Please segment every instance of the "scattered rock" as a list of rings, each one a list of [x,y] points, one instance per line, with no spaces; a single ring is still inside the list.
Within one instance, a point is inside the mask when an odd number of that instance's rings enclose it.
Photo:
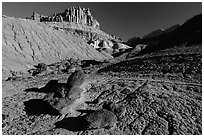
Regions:
[[[34,67],[35,67],[41,72],[48,70],[47,69],[47,65],[44,63],[39,63],[38,65],[34,65]]]
[[[60,84],[55,81],[51,82],[53,83],[51,86],[50,82],[47,86],[44,87],[52,88],[51,90],[52,92],[47,94],[44,98],[43,100],[49,103],[50,105],[51,106],[59,112],[59,114],[63,115],[62,118],[66,115],[66,114],[71,112],[73,107],[78,103],[83,100],[82,97],[83,89],[80,87],[83,83],[85,79],[85,75],[83,71],[81,70],[76,70],[75,72],[71,74],[68,78],[67,83],[62,83]]]
[[[69,89],[68,93],[67,91],[66,97],[67,97],[71,99],[76,99],[80,98],[83,91],[83,89],[82,89],[78,86],[73,86],[70,88]]]
[[[112,102],[105,102],[102,107],[104,109],[106,109],[114,113],[117,117],[124,116],[126,110],[124,106],[122,105],[116,104]]]
[[[87,127],[87,129],[97,129],[104,128],[108,129],[113,128],[115,127],[117,122],[117,118],[115,114],[108,110],[104,109],[99,109],[101,110],[97,110],[90,114],[85,117],[86,121],[88,122]]]
[[[85,79],[85,75],[83,71],[84,70],[79,69],[81,70],[77,70],[68,77],[67,83],[68,87],[79,86],[83,84],[81,83],[83,83]]]
[[[7,18],[7,16],[6,15],[2,15],[3,18]]]

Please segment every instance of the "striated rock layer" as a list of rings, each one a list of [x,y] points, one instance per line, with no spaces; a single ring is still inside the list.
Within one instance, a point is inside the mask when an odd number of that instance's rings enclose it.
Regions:
[[[3,71],[2,75],[3,79],[10,76],[15,72],[27,72],[27,70],[31,68],[35,65],[41,62],[48,64],[54,63],[64,59],[69,58],[76,57],[80,59],[86,59],[103,60],[108,58],[106,57],[87,44],[86,42],[79,38],[75,37],[60,30],[56,30],[45,25],[40,22],[30,20],[10,18],[3,18],[2,20],[3,24],[2,29],[2,51]]]
[[[90,41],[94,42],[94,46],[93,44],[90,45],[99,51],[100,53],[105,52],[110,55],[112,56],[113,53],[117,53],[126,49],[130,48],[129,46],[122,43],[122,39],[113,35],[110,35],[100,30],[100,26],[99,22],[95,19],[93,17],[90,12],[89,8],[82,8],[79,6],[75,6],[65,10],[64,12],[59,13],[55,13],[51,16],[46,16],[38,14],[35,12],[32,13],[34,14],[30,17],[32,18],[26,18],[29,19],[34,20],[40,22],[42,22],[48,26],[53,28],[57,30],[60,30],[81,38],[87,42],[89,44]],[[111,48],[109,45],[108,48],[103,48],[99,45],[96,43],[104,43],[104,41],[105,41],[112,44]],[[120,47],[116,49],[112,47],[114,44],[115,46],[117,42],[117,46],[114,47]],[[102,48],[95,48],[99,46]],[[107,47],[107,45],[105,42],[105,46]]]
[[[75,7],[67,8],[64,12],[60,13],[55,13],[51,16],[45,16],[38,14],[35,12],[33,12],[33,16],[32,14],[31,19],[43,22],[47,21],[56,22],[62,22],[64,21],[69,22],[73,22],[81,25],[85,25],[93,27],[99,29],[100,27],[100,26],[99,22],[95,19],[94,20],[93,16],[92,16],[89,8],[82,8],[79,6]]]

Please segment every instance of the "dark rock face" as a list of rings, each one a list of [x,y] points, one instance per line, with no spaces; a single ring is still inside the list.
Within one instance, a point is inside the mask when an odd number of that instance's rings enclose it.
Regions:
[[[164,30],[161,29],[157,30],[154,31],[140,39],[140,38],[135,37],[128,40],[127,43],[129,43],[131,47],[136,47],[136,49],[138,45],[148,45],[138,53],[141,54],[149,53],[151,52],[169,48],[169,47],[186,45],[189,46],[202,43],[202,14],[199,14],[191,18],[185,22],[181,25],[175,25],[171,27]],[[132,54],[138,55],[133,49],[130,54],[134,53]]]
[[[143,40],[146,39],[153,39],[158,37],[162,35],[165,35],[174,31],[180,27],[180,26],[181,25],[178,24],[174,25],[164,30],[165,29],[159,29],[152,32],[146,35],[142,38]]]
[[[135,37],[128,39],[127,43],[132,47],[134,47],[141,42],[141,41],[140,37]]]
[[[185,44],[188,45],[196,44],[200,44],[202,41],[202,14],[199,14],[186,21],[185,23],[178,27],[179,26],[175,27],[174,26],[168,29],[167,30],[166,28],[167,32],[165,31],[163,34],[156,37],[151,38],[147,39],[141,39],[145,42],[143,43],[149,43],[150,46],[147,47],[145,52],[147,52],[164,49],[177,45],[177,46]]]
[[[161,35],[165,32],[164,31],[163,29],[159,29],[157,30],[156,30],[144,36],[143,39],[153,38]]]
[[[64,21],[69,22],[73,22],[81,25],[85,25],[93,27],[99,29],[100,27],[100,26],[99,22],[95,19],[93,17],[90,12],[89,8],[82,8],[78,6],[76,7],[72,7],[65,10],[64,12],[60,13],[55,13],[51,16],[45,16],[38,14],[35,12],[33,12],[33,16],[32,14],[31,19],[38,21],[44,22],[45,21],[58,22],[62,22]]]

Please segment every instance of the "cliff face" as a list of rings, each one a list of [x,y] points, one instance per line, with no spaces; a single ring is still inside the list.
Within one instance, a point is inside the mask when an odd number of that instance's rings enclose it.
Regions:
[[[32,14],[31,19],[43,22],[47,21],[56,22],[64,22],[62,21],[77,23],[77,24],[90,26],[99,29],[100,27],[100,26],[99,22],[95,19],[93,17],[90,12],[89,8],[82,8],[78,6],[79,7],[72,7],[65,10],[64,12],[60,13],[55,13],[51,16],[45,16],[38,14],[35,12],[33,12],[33,16]]]
[[[89,45],[93,47],[96,49],[100,52],[102,52],[102,49],[110,55],[111,55],[116,52],[118,52],[122,49],[124,50],[128,48],[129,48],[129,46],[122,44],[122,39],[117,37],[113,35],[110,35],[102,31],[99,26],[100,26],[97,20],[93,18],[89,9],[85,8],[82,8],[78,6],[79,7],[72,7],[65,10],[64,12],[60,13],[55,13],[51,16],[45,16],[38,14],[34,11],[33,14],[30,19],[35,20],[39,22],[42,22],[48,26],[57,30],[61,30],[69,34],[79,37],[88,43],[90,41],[95,41],[93,46],[93,44]],[[114,46],[109,46],[115,44],[111,41],[114,41],[118,43],[117,45],[120,45],[116,50],[112,48]],[[100,49],[96,48],[100,45],[96,45],[96,43],[104,43],[102,42],[106,41]],[[106,42],[110,43],[112,44],[106,44],[108,43]]]
[[[80,59],[89,59],[100,60],[107,59],[106,57],[92,47],[88,45],[85,41],[72,35],[66,33],[62,30],[57,30],[50,27],[40,22],[30,20],[10,18],[2,18],[2,49],[3,73],[3,78],[10,76],[12,72],[25,72],[32,67],[37,64],[41,62],[48,64],[54,63],[66,58],[70,58],[74,56],[78,57]]]

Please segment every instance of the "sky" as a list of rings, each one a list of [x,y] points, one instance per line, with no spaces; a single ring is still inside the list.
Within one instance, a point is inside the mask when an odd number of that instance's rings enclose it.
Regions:
[[[2,13],[8,16],[16,17],[17,18],[21,18],[30,17],[34,11],[40,14],[45,15],[53,15],[53,13],[63,12],[66,9],[73,6],[79,6],[89,8],[93,17],[99,21],[101,30],[105,32],[119,37],[126,41],[130,38],[135,37],[141,37],[157,29],[164,29],[172,26],[176,24],[182,24],[188,19],[192,17],[197,14],[202,13],[202,2],[162,2],[164,3],[158,2],[2,2]]]

